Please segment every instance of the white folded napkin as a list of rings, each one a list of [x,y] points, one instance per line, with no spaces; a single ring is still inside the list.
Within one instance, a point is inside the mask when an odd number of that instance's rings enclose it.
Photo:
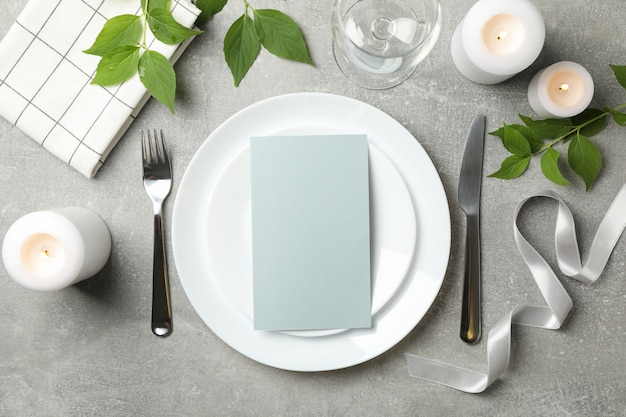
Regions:
[[[130,125],[149,97],[138,76],[120,85],[106,88],[90,84],[100,58],[82,52],[92,45],[107,19],[122,14],[139,14],[140,0],[30,0],[0,44],[0,115],[16,126],[56,156],[88,177],[94,176],[110,152]],[[200,11],[186,0],[172,0],[172,14],[178,22],[188,27],[193,26]],[[173,62],[180,56],[189,42],[178,45],[165,45],[153,38],[150,48],[159,51]]]

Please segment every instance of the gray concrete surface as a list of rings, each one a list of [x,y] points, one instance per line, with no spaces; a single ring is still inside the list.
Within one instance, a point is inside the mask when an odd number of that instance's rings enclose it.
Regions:
[[[464,219],[456,204],[456,187],[467,127],[474,113],[485,112],[490,130],[515,121],[518,113],[533,115],[526,98],[527,83],[536,71],[559,60],[573,60],[587,67],[596,82],[595,105],[614,105],[626,102],[626,92],[617,85],[608,64],[626,64],[623,0],[592,2],[580,0],[536,1],[546,21],[547,41],[541,56],[528,70],[498,86],[478,86],[466,80],[453,67],[449,46],[454,28],[474,2],[470,0],[441,0],[444,12],[442,35],[434,50],[407,82],[388,91],[367,91],[345,80],[332,59],[329,19],[331,0],[252,1],[253,6],[279,8],[296,19],[304,31],[316,68],[290,63],[264,53],[237,89],[222,58],[222,40],[230,23],[242,13],[242,3],[232,0],[178,61],[179,92],[174,115],[152,99],[94,179],[88,180],[53,157],[4,120],[0,120],[0,236],[15,219],[33,210],[72,205],[87,207],[102,215],[112,231],[114,249],[109,263],[97,277],[57,293],[35,293],[19,286],[0,268],[0,308],[3,314],[0,341],[0,415],[5,416],[462,416],[626,416],[625,239],[620,241],[601,279],[589,286],[564,278],[564,285],[574,299],[574,310],[560,331],[551,331],[522,327],[514,327],[511,363],[505,375],[483,394],[471,395],[409,377],[404,358],[405,351],[482,371],[486,370],[486,339],[471,347],[458,338],[462,282]],[[174,194],[165,205],[166,221],[171,219],[175,193],[188,162],[209,134],[231,115],[254,102],[276,95],[304,91],[336,93],[367,102],[390,114],[410,131],[429,153],[440,175],[450,202],[452,227],[451,257],[442,289],[425,318],[398,345],[373,360],[348,369],[316,373],[298,373],[274,369],[248,359],[222,342],[202,321],[185,296],[169,251],[175,329],[167,340],[154,337],[149,330],[152,228],[151,207],[141,182],[139,131],[143,128],[163,127],[174,156]],[[588,194],[579,180],[572,187],[558,187],[543,179],[536,161],[525,176],[512,182],[484,179],[482,216],[484,325],[486,333],[509,310],[522,303],[543,303],[539,293],[518,253],[512,235],[513,209],[522,198],[546,188],[558,191],[574,211],[584,255],[603,214],[626,179],[626,128],[610,125],[597,141],[605,160],[601,176]],[[524,232],[554,266],[552,231],[556,205],[540,200],[521,216]],[[8,0],[0,8],[0,37],[4,35],[28,0]],[[506,153],[497,139],[487,138],[484,173],[495,172]]]

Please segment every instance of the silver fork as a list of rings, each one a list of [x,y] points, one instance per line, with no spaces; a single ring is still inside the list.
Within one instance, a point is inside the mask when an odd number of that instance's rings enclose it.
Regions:
[[[151,325],[153,333],[158,336],[168,336],[172,330],[172,315],[168,276],[163,235],[162,206],[163,202],[170,192],[172,180],[171,167],[163,132],[158,135],[155,129],[152,135],[149,130],[145,132],[142,130],[143,179],[145,190],[153,202],[154,214],[154,244],[153,267],[153,288]]]

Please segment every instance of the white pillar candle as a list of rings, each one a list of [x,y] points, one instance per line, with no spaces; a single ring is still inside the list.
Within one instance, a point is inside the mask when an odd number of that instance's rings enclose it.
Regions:
[[[18,219],[8,230],[3,241],[2,256],[4,266],[10,276],[17,282],[27,288],[39,291],[55,291],[73,284],[95,275],[107,263],[111,250],[111,236],[106,224],[98,215],[87,209],[76,207],[70,207],[30,213]]]
[[[532,79],[528,88],[528,99],[531,107],[540,117],[562,118],[571,117],[581,113],[588,107],[593,97],[594,89],[593,79],[587,70],[579,64],[568,61],[561,61],[541,70]]]
[[[542,50],[545,39],[545,27],[543,19],[535,5],[528,0],[479,0],[470,10],[457,27],[452,37],[451,50],[453,60],[458,70],[467,78],[474,82],[482,84],[496,84],[502,82],[529,67],[536,59]]]

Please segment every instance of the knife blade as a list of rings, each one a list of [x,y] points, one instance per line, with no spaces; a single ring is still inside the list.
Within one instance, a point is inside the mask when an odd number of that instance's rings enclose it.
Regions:
[[[465,267],[462,301],[461,339],[470,344],[476,343],[480,339],[481,333],[481,310],[480,245],[480,203],[485,127],[485,115],[480,114],[474,117],[468,135],[463,156],[458,187],[458,204],[465,213],[466,219]]]

